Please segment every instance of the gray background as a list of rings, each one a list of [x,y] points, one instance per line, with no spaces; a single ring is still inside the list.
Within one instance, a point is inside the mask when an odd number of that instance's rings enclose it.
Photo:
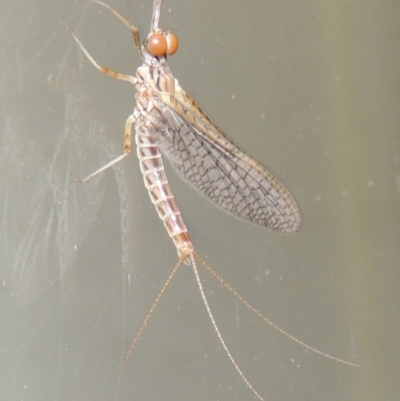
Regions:
[[[189,188],[168,168],[170,181],[198,253],[259,310],[291,334],[325,352],[362,365],[357,369],[314,355],[276,332],[248,311],[203,270],[202,275],[209,300],[225,340],[246,376],[267,400],[397,400],[399,395],[399,266],[400,211],[399,80],[399,1],[356,1],[181,1],[167,0],[164,5],[160,25],[175,31],[180,39],[180,50],[169,62],[182,87],[194,96],[221,128],[244,149],[273,170],[284,181],[300,205],[305,223],[296,236],[282,236],[224,215]],[[57,282],[60,266],[51,263],[52,286],[41,288],[40,296],[28,306],[20,306],[13,296],[13,249],[3,256],[1,269],[3,288],[1,293],[0,398],[6,400],[250,400],[255,399],[226,358],[208,320],[191,271],[184,265],[162,300],[116,385],[113,381],[121,361],[152,302],[178,257],[144,190],[134,154],[120,167],[126,183],[128,212],[120,213],[121,196],[113,170],[106,172],[91,194],[98,210],[88,221],[68,215],[88,236],[77,244],[76,256],[68,265],[62,283]],[[22,98],[10,110],[2,108],[2,126],[11,115],[25,120],[27,129],[20,129],[14,144],[25,147],[31,141],[44,150],[33,165],[47,169],[64,124],[65,102],[63,93],[48,86],[48,74],[57,75],[62,62],[77,73],[76,89],[88,96],[91,118],[101,122],[107,136],[102,146],[117,154],[122,142],[124,121],[133,108],[134,90],[128,84],[100,75],[81,55],[66,32],[67,25],[74,29],[100,65],[133,74],[140,61],[128,29],[100,6],[92,5],[78,30],[85,1],[9,1],[0,12],[2,71],[10,70],[1,92]],[[151,1],[111,1],[107,2],[147,34],[152,10]],[[74,170],[80,177],[98,168],[97,161],[82,157]],[[25,72],[21,86],[21,68],[52,38]],[[47,249],[48,260],[57,260],[60,249]],[[27,195],[14,208],[27,208],[32,199]],[[34,182],[26,175],[27,186],[47,186],[46,181]],[[0,195],[5,200],[15,188],[10,184]],[[3,239],[9,216],[2,210]],[[82,191],[70,176],[70,191]],[[40,248],[42,236],[32,236],[32,242]],[[122,231],[121,219],[129,225]],[[19,231],[6,233],[17,238]],[[68,142],[62,149],[69,154]]]

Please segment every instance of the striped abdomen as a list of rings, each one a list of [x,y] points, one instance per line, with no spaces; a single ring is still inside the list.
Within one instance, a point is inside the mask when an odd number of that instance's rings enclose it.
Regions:
[[[170,187],[166,176],[160,152],[158,147],[151,138],[150,134],[144,133],[137,125],[135,139],[137,147],[137,153],[140,163],[140,167],[144,178],[144,182],[150,196],[152,202],[155,206],[158,214],[160,218],[163,222],[169,235],[172,239],[178,251],[179,256],[191,254],[194,249],[191,241]]]

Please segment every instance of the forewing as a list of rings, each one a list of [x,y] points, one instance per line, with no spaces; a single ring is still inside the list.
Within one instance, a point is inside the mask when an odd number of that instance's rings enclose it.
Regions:
[[[294,233],[298,230],[301,221],[300,213],[292,196],[280,180],[264,167],[242,151],[213,124],[208,118],[204,124],[201,120],[202,110],[190,118],[186,118],[187,108],[183,113],[165,104],[160,108],[165,119],[157,142],[164,154],[183,177],[203,195],[215,203],[227,212],[235,216],[286,234]]]

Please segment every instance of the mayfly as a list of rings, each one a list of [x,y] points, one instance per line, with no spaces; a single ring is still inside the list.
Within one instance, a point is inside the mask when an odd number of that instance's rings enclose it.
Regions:
[[[166,59],[177,51],[178,39],[173,33],[158,27],[161,10],[162,0],[154,0],[150,33],[141,45],[138,29],[109,6],[98,1],[93,2],[105,7],[129,28],[143,63],[137,70],[135,76],[123,74],[99,65],[72,32],[73,37],[89,60],[100,72],[115,78],[130,82],[136,89],[134,112],[127,118],[125,126],[123,154],[116,158],[85,178],[77,181],[84,182],[119,162],[131,153],[131,127],[135,126],[135,139],[140,167],[149,196],[175,245],[179,256],[179,260],[157,297],[130,349],[129,355],[160,298],[180,264],[184,262],[192,266],[200,293],[212,324],[224,350],[239,374],[258,399],[263,399],[242,372],[225,343],[211,311],[200,280],[195,259],[209,268],[202,258],[197,255],[168,182],[164,169],[161,153],[168,159],[182,177],[200,193],[228,213],[234,216],[285,234],[297,233],[301,223],[300,212],[292,196],[283,183],[266,168],[239,149],[211,120],[192,97],[182,89],[170,70]],[[214,272],[219,281],[256,313],[261,314],[252,307]],[[308,346],[277,328],[282,332],[304,346],[328,357],[338,360]]]

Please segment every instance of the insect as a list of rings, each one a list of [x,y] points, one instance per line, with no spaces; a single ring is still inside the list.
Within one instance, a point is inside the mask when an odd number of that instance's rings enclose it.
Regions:
[[[119,162],[131,153],[132,124],[135,128],[135,139],[140,167],[149,196],[177,250],[179,260],[160,292],[136,337],[127,356],[128,357],[154,309],[180,264],[184,262],[192,266],[201,296],[210,319],[222,346],[238,373],[259,400],[264,400],[242,372],[224,341],[211,311],[198,274],[196,259],[209,268],[202,258],[197,255],[166,177],[161,154],[166,157],[182,177],[200,193],[228,213],[234,216],[285,234],[297,233],[301,223],[301,215],[293,197],[281,181],[266,168],[239,149],[211,120],[192,97],[182,89],[170,70],[166,59],[177,51],[179,39],[171,32],[158,27],[161,10],[162,0],[154,0],[150,33],[141,45],[138,28],[133,25],[109,6],[99,1],[93,1],[109,10],[132,31],[134,41],[143,62],[134,76],[119,73],[99,65],[72,32],[74,39],[92,64],[102,73],[118,79],[130,82],[136,90],[134,111],[127,119],[125,125],[123,154],[80,181],[86,181]],[[260,314],[223,281],[216,273],[212,273],[225,286],[256,313]],[[284,334],[310,349],[333,359],[338,360],[312,348],[284,332]]]

